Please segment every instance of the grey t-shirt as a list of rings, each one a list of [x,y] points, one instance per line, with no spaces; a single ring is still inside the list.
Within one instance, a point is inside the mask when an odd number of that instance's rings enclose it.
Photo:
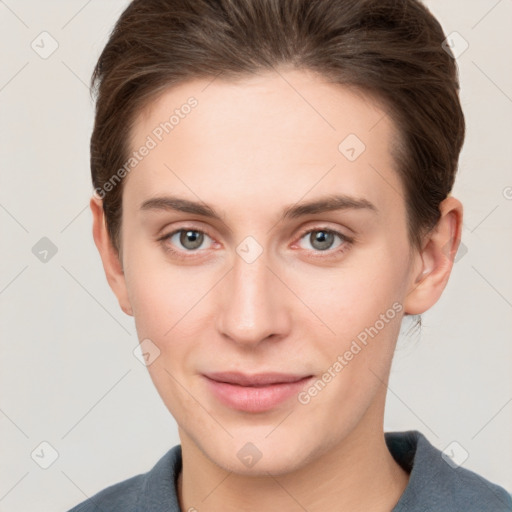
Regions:
[[[444,460],[441,451],[436,448],[418,431],[386,432],[385,437],[388,448],[395,459],[410,475],[409,483],[392,512],[512,512],[512,497],[501,487],[490,482],[473,472]],[[181,445],[176,445],[167,452],[149,472],[135,476],[106,488],[73,508],[68,512],[181,512],[178,502],[176,490],[176,481],[182,466]]]

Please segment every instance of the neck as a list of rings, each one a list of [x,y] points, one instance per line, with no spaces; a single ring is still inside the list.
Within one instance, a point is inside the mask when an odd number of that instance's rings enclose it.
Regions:
[[[370,410],[359,426],[340,442],[315,459],[306,463],[294,471],[276,476],[249,476],[227,471],[210,460],[186,434],[180,430],[182,449],[183,470],[178,479],[177,491],[181,510],[206,510],[210,512],[233,512],[241,510],[248,512],[259,512],[269,510],[347,511],[388,512],[395,506],[407,485],[409,476],[395,461],[389,451],[385,442],[382,424],[376,426],[374,416]]]

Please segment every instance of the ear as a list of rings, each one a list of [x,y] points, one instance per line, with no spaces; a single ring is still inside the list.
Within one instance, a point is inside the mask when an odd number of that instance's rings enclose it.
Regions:
[[[95,244],[100,254],[107,280],[110,286],[117,298],[121,308],[127,315],[133,315],[133,313],[128,296],[125,278],[121,261],[117,250],[114,248],[107,230],[102,200],[94,194],[90,201],[90,206],[93,218],[93,236]]]
[[[423,313],[433,306],[441,295],[447,283],[452,270],[453,264],[460,242],[462,226],[463,207],[459,200],[449,196],[440,205],[441,216],[436,226],[426,235],[422,250],[416,254],[417,261],[413,266],[414,270],[411,276],[411,282],[404,303],[405,314],[416,315]]]

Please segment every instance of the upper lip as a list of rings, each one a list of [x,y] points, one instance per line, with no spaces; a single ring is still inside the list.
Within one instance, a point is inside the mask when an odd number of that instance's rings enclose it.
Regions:
[[[296,374],[291,374],[271,372],[254,374],[246,374],[238,372],[211,372],[203,374],[208,378],[215,381],[246,386],[261,386],[282,383],[296,382],[312,375]]]

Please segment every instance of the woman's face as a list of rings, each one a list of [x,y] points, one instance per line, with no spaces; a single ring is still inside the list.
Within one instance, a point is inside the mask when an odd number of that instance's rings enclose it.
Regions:
[[[289,472],[346,441],[381,432],[387,378],[402,317],[407,310],[406,297],[414,287],[418,271],[418,255],[409,246],[403,188],[389,150],[395,127],[383,111],[370,99],[303,71],[262,74],[243,81],[199,80],[170,89],[139,116],[133,128],[131,146],[140,160],[127,176],[123,193],[122,254],[127,300],[135,318],[137,333],[150,357],[148,369],[159,394],[179,425],[182,442],[192,442],[209,458],[230,471],[255,474]],[[285,374],[297,384],[276,384],[260,387],[218,383],[205,375],[227,381],[230,377],[212,375],[219,372],[237,372],[250,378],[267,372]],[[271,375],[271,382],[286,380]]]

